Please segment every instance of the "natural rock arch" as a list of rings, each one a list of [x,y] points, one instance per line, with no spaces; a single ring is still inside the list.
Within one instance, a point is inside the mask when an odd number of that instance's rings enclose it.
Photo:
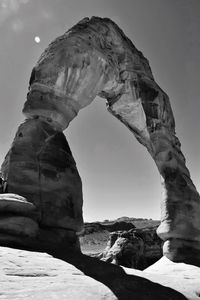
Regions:
[[[3,244],[33,249],[46,249],[51,244],[67,242],[77,244],[75,232],[81,230],[82,222],[82,200],[81,181],[73,158],[66,140],[62,132],[76,116],[79,110],[90,104],[97,95],[106,98],[108,111],[126,125],[140,143],[144,145],[154,160],[163,179],[163,184],[166,192],[162,204],[161,224],[158,229],[158,234],[164,241],[163,253],[173,261],[183,261],[200,265],[200,198],[192,181],[188,170],[185,165],[185,159],[180,148],[181,144],[175,134],[175,123],[168,96],[155,82],[147,59],[135,47],[118,26],[109,19],[105,18],[92,17],[91,19],[85,18],[63,35],[54,40],[43,53],[33,70],[31,75],[29,90],[23,112],[27,119],[19,128],[12,146],[2,166],[3,179],[7,184],[7,188],[4,192],[19,194],[26,198],[36,206],[36,219],[32,218],[39,226],[40,234],[36,228],[33,234],[29,232],[21,239],[17,237],[2,235],[1,240]]]

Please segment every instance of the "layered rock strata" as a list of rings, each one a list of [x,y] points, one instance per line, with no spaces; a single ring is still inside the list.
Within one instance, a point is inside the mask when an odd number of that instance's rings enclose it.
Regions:
[[[82,216],[82,189],[81,180],[69,146],[63,133],[56,130],[47,123],[38,119],[28,119],[19,127],[13,143],[8,153],[2,166],[2,174],[6,181],[7,194],[2,194],[2,201],[4,198],[4,206],[0,197],[0,212],[5,215],[6,209],[9,213],[9,219],[4,220],[8,224],[7,232],[15,236],[14,245],[20,241],[20,236],[23,237],[22,243],[31,248],[43,249],[44,243],[41,238],[46,234],[46,241],[49,245],[49,249],[58,242],[66,238],[71,239],[77,239],[75,233],[81,230],[83,221]],[[20,221],[23,228],[32,227],[32,231],[35,233],[34,223],[38,227],[38,232],[33,236],[29,235],[14,228]],[[12,196],[12,202],[7,193],[13,193],[24,196],[23,203],[17,199],[17,196]],[[35,211],[35,223],[31,222],[30,217],[31,209]],[[0,234],[6,233],[2,226],[2,218],[0,213]],[[25,237],[34,239],[29,241]],[[23,218],[19,219],[19,216],[23,216]],[[28,212],[28,204],[30,207]],[[27,198],[29,202],[25,201]]]
[[[28,121],[23,125],[25,131],[29,132],[30,124],[34,124],[39,128],[48,127],[47,131],[59,132],[65,129],[76,116],[80,110],[90,104],[97,95],[106,98],[109,112],[116,117],[128,127],[136,138],[146,147],[154,160],[163,179],[165,194],[162,204],[161,224],[158,229],[158,233],[164,242],[164,254],[169,258],[175,261],[184,261],[200,266],[200,197],[192,181],[188,170],[185,164],[185,159],[181,151],[181,145],[175,133],[175,123],[168,96],[157,84],[154,79],[147,59],[136,48],[115,23],[105,18],[92,17],[91,19],[85,18],[63,35],[54,40],[44,52],[31,73],[29,92],[23,111]],[[41,219],[41,224],[51,223],[51,205],[42,209],[43,203],[57,201],[63,204],[59,193],[53,192],[54,196],[48,200],[42,200],[41,195],[48,194],[58,187],[59,192],[63,188],[61,175],[61,181],[51,181],[53,189],[46,183],[46,179],[41,179],[40,184],[32,194],[28,195],[28,201],[35,203],[39,212],[43,211],[44,215]],[[17,168],[12,170],[5,162],[3,167],[4,179],[8,181],[8,191],[12,193],[19,193],[23,196],[27,196],[27,188],[20,179],[15,187],[13,182],[10,188],[9,183],[24,174],[23,168],[16,164]],[[79,228],[80,221],[79,213],[81,209],[72,201],[77,211],[74,216],[75,223],[71,221],[71,209],[67,199],[67,214],[69,221],[69,226],[75,233],[76,220]],[[38,182],[35,178],[37,161],[26,166],[26,179],[34,182],[35,187]],[[53,152],[47,147],[45,154],[51,158],[45,164],[53,165],[54,156],[48,154]],[[24,157],[29,156],[29,147],[24,147],[23,152]],[[18,137],[14,142],[13,148],[18,147]],[[12,156],[11,151],[5,160],[10,161]],[[59,212],[58,219],[63,221],[63,214]],[[33,140],[37,137],[30,134],[29,140]],[[17,174],[11,181],[10,177],[13,172]],[[56,145],[53,150],[60,153]],[[48,174],[48,181],[51,176],[56,177]]]

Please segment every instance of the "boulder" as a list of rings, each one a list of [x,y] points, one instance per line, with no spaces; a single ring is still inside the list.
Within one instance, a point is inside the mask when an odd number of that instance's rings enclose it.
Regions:
[[[152,264],[158,260],[162,255],[162,243],[161,239],[157,236],[156,232],[156,228],[150,228],[148,229],[134,229],[127,231],[120,231],[111,233],[107,246],[103,253],[99,257],[104,261],[109,262],[131,268],[140,269],[144,269]]]

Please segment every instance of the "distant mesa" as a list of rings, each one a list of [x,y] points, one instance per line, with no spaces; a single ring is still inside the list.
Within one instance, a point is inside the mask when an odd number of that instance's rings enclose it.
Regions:
[[[120,221],[113,221],[113,222],[105,220],[107,221],[101,222],[84,223],[84,228],[83,235],[101,231],[102,230],[106,230],[110,232],[121,230],[129,230],[135,228],[135,226],[134,224],[130,222]]]

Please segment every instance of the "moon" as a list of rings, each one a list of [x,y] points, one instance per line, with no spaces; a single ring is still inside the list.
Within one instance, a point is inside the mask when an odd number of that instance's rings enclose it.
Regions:
[[[40,37],[39,36],[35,36],[35,38],[34,39],[36,43],[40,43]]]

